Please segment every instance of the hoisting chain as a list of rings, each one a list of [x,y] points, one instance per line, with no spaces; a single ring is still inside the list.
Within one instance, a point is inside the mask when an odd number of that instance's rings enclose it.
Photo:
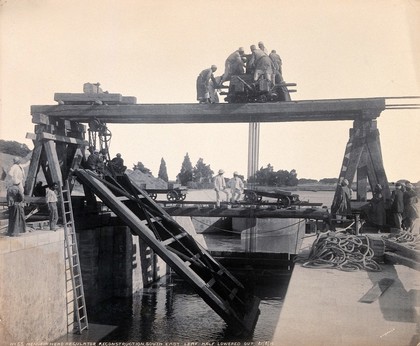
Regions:
[[[382,270],[378,263],[373,258],[374,252],[370,245],[370,240],[367,236],[361,235],[357,236],[348,234],[344,234],[336,232],[328,232],[326,233],[319,233],[313,244],[308,258],[303,260],[298,258],[298,262],[303,262],[303,267],[310,268],[335,268],[344,271],[355,271],[359,270],[378,271]]]

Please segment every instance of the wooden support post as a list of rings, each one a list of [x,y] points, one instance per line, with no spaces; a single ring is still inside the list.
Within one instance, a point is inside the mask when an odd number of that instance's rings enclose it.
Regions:
[[[42,151],[42,143],[36,140],[34,149],[32,155],[30,164],[27,178],[25,183],[25,187],[24,191],[25,195],[31,196],[36,182],[37,173],[39,169],[39,164]]]
[[[259,153],[259,145],[260,127],[260,123],[250,123],[249,126],[248,150],[248,168],[247,177],[248,179],[256,173],[258,169]]]
[[[50,171],[53,182],[56,182],[61,188],[63,185],[63,180],[59,161],[57,153],[56,148],[55,142],[51,140],[47,140],[46,142],[45,140],[44,146],[47,156],[49,171]]]
[[[388,183],[383,164],[379,138],[379,133],[376,127],[376,121],[372,120],[360,120],[354,122],[353,127],[350,131],[350,137],[346,149],[339,177],[339,181],[346,179],[351,183],[357,171],[357,201],[365,201],[367,198],[367,179],[369,182],[372,191],[376,184],[380,183],[383,188],[385,199],[389,199],[390,195]],[[339,189],[337,187],[333,202],[333,205],[339,196]]]
[[[360,201],[366,201],[367,199],[367,179],[368,175],[367,170],[368,172],[367,165],[367,155],[368,155],[366,150],[363,150],[357,170],[357,200]]]
[[[390,192],[388,182],[383,164],[383,160],[381,151],[379,135],[379,131],[376,129],[370,134],[367,140],[367,147],[370,157],[373,169],[377,178],[378,183],[382,185],[383,191],[384,199],[389,200],[390,198]],[[370,186],[373,188],[375,186]]]

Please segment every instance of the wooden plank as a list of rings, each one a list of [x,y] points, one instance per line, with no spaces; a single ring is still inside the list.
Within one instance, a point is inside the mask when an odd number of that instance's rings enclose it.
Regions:
[[[418,271],[420,271],[420,263],[417,261],[403,256],[399,254],[386,251],[384,255],[385,261],[387,263],[404,265]]]
[[[193,208],[189,207],[185,208],[181,207],[164,207],[164,209],[170,216],[195,216],[218,217],[256,218],[287,218],[306,219],[323,220],[327,221],[330,216],[328,212],[322,209],[314,210],[313,208],[292,210],[286,209],[271,209],[267,208],[263,209],[241,208],[233,208],[229,209],[219,208],[215,209],[211,207],[207,208]]]
[[[367,159],[367,154],[368,156],[367,150],[363,150],[357,170],[357,200],[362,201],[366,201],[367,199],[367,180],[368,176]]]
[[[31,114],[42,113],[52,117],[58,117],[83,122],[96,118],[107,123],[233,123],[303,121],[334,121],[339,120],[374,119],[380,115],[381,111],[385,109],[385,98],[373,98],[371,99],[348,99],[305,101],[293,101],[274,103],[264,103],[230,104],[224,103],[204,105],[200,104],[146,104],[124,105],[81,105],[31,106]]]
[[[367,142],[368,153],[369,152],[373,169],[377,178],[378,182],[382,185],[383,189],[382,193],[383,193],[385,199],[388,200],[390,199],[391,195],[389,188],[388,179],[387,179],[384,167],[380,143],[379,132],[378,130],[374,130],[368,137]]]
[[[121,103],[122,99],[122,94],[98,93],[54,93],[54,101],[60,102],[64,102],[66,104],[72,104],[89,103],[99,101],[106,103]]]
[[[29,168],[28,173],[25,184],[25,195],[32,195],[33,190],[34,186],[35,186],[37,173],[39,169],[40,159],[43,147],[41,142],[35,142],[35,146],[32,154]]]
[[[44,146],[46,153],[48,163],[49,171],[50,172],[52,181],[56,183],[61,187],[63,186],[63,181],[59,162],[57,154],[55,142],[51,140],[49,140],[44,143]]]
[[[41,205],[46,203],[46,199],[45,197],[41,197],[25,196],[25,203],[37,204]],[[0,196],[0,204],[4,205],[7,204],[7,197],[3,196]]]
[[[121,103],[124,104],[136,104],[137,102],[137,98],[132,96],[122,96],[122,98]]]
[[[39,124],[49,125],[49,117],[47,115],[40,113],[34,113],[36,114],[32,114],[32,123]]]
[[[75,144],[86,146],[89,146],[88,141],[79,139],[76,138],[63,136],[50,134],[50,133],[43,132],[39,134],[37,134],[37,140],[51,140],[64,143]]]
[[[388,239],[384,239],[385,244],[387,249],[393,250],[398,252],[398,254],[404,257],[409,258],[416,261],[420,264],[420,251],[408,247],[403,244],[405,243],[398,243],[394,241]]]
[[[359,301],[359,302],[366,303],[371,303],[375,301],[391,286],[394,281],[394,279],[387,278],[383,278],[372,287]]]

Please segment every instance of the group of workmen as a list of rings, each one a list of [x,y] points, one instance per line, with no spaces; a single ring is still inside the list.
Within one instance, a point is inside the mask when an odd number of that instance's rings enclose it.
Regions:
[[[25,200],[24,199],[24,186],[26,178],[25,172],[25,168],[30,165],[30,160],[23,164],[20,157],[14,157],[12,165],[7,175],[8,177],[9,185],[7,188],[6,196],[8,207],[8,226],[7,235],[14,237],[26,232],[26,219],[24,209]],[[59,187],[58,183],[54,182],[49,185],[44,185],[40,180],[34,185],[33,194],[36,197],[45,197],[49,213],[49,225],[51,230],[58,229],[57,223],[59,218],[58,207],[59,197],[58,199]],[[119,153],[111,160],[107,162],[104,153],[96,149],[92,149],[90,154],[84,163],[84,167],[102,175],[106,164],[114,173],[121,174],[127,169],[124,165],[124,161]]]
[[[120,153],[117,153],[114,159],[108,160],[108,153],[106,149],[99,150],[94,148],[90,148],[90,154],[87,158],[82,164],[85,168],[99,174],[103,174],[106,166],[115,174],[120,174],[124,173],[127,167],[124,165],[124,161]]]
[[[232,178],[226,182],[224,175],[224,170],[220,169],[217,175],[213,178],[214,189],[216,193],[216,207],[220,208],[221,206],[222,194],[224,194],[226,202],[236,203],[240,200],[241,196],[244,191],[244,184],[237,171],[235,171]]]
[[[372,192],[372,198],[363,210],[363,215],[369,223],[380,231],[389,227],[391,232],[396,234],[402,231],[413,231],[414,221],[420,216],[417,207],[418,201],[418,197],[415,187],[409,182],[400,182],[395,183],[395,188],[392,192],[390,200],[386,201],[384,198],[383,189],[380,184],[376,184]],[[337,220],[343,219],[352,214],[351,205],[351,201],[352,191],[346,178],[340,182],[337,196],[331,208],[332,215],[336,215]]]
[[[244,48],[241,47],[229,55],[225,62],[225,70],[223,75],[217,77],[213,76],[217,69],[216,64],[202,71],[197,78],[196,84],[197,90],[197,100],[201,103],[218,103],[217,89],[221,87],[223,83],[230,80],[233,75],[252,74],[254,82],[262,78],[277,84],[283,81],[282,70],[282,60],[274,49],[269,53],[263,42],[259,41],[258,46],[250,45],[251,54],[245,54]]]
[[[24,168],[30,165],[30,160],[23,164],[18,156],[13,159],[13,164],[8,173],[10,184],[7,189],[6,196],[8,207],[8,226],[7,235],[13,237],[19,236],[22,233],[26,233],[26,219],[24,209],[24,185],[26,177]],[[45,197],[49,212],[49,221],[51,230],[57,230],[58,212],[58,206],[57,208],[58,197],[57,193],[58,187],[58,183],[53,183],[48,186],[43,186],[42,182],[38,182],[34,190],[34,195],[37,196],[38,191],[42,190],[42,196]]]

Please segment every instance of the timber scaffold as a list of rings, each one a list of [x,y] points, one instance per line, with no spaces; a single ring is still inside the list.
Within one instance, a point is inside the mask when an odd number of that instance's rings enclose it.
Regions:
[[[258,316],[258,300],[254,297],[247,297],[241,284],[196,243],[159,205],[140,190],[130,185],[128,181],[102,181],[80,167],[90,145],[86,138],[87,124],[166,124],[189,123],[233,123],[323,121],[353,121],[340,175],[351,183],[357,172],[357,198],[366,201],[367,181],[373,186],[378,183],[385,187],[385,198],[389,198],[389,188],[382,160],[376,119],[387,107],[385,98],[294,101],[275,103],[241,104],[138,104],[135,97],[126,97],[119,94],[93,92],[80,94],[68,93],[56,93],[54,99],[58,105],[31,105],[32,122],[36,125],[34,133],[28,133],[26,137],[33,140],[34,148],[25,187],[25,196],[32,197],[39,170],[42,169],[48,184],[57,182],[63,190],[66,185],[71,192],[74,182],[74,172],[83,183],[85,190],[96,194],[154,250],[198,290],[203,299],[230,325],[244,333],[251,333]],[[120,197],[127,199],[128,207],[120,201]]]

